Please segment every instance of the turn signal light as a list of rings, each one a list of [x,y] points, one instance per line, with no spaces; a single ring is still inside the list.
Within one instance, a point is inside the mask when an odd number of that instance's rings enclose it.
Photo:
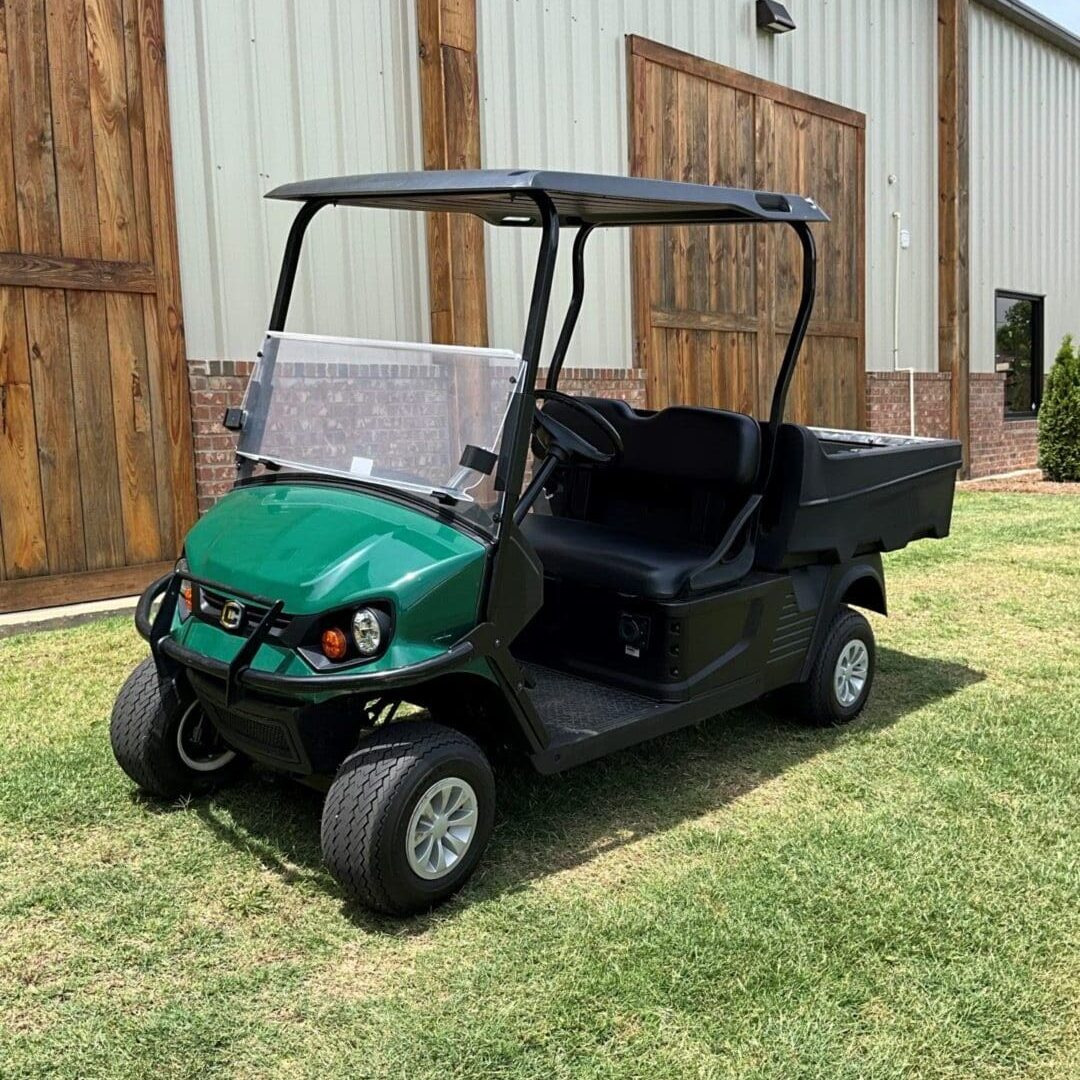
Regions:
[[[322,651],[326,658],[332,661],[341,661],[347,654],[347,639],[345,633],[337,628],[329,628],[322,633],[321,642]]]
[[[194,603],[193,596],[193,586],[191,582],[186,580],[182,582],[179,592],[179,611],[181,619],[186,619],[192,612]]]

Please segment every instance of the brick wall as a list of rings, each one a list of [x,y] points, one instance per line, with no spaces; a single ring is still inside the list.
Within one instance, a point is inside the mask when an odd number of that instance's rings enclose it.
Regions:
[[[226,407],[239,407],[253,366],[252,361],[210,360],[189,361],[189,377],[198,504],[200,513],[208,509],[218,498],[229,490],[235,477],[235,450],[236,436],[222,427],[221,423]]]
[[[252,366],[250,361],[202,361],[191,361],[189,367],[199,510],[206,511],[231,485],[235,475],[235,437],[220,426],[225,407],[239,406]],[[971,475],[976,477],[1037,466],[1037,424],[1035,420],[1004,420],[1004,375],[976,373],[971,375]],[[867,429],[876,432],[906,434],[909,429],[909,394],[907,373],[867,372]],[[646,382],[644,369],[567,368],[560,379],[560,389],[576,395],[621,398],[638,408],[646,407]],[[950,381],[949,373],[927,372],[915,374],[917,435],[932,437],[949,437]]]
[[[560,375],[559,390],[578,396],[584,396],[623,399],[636,408],[646,408],[646,382],[644,369],[638,368],[625,369],[603,368],[565,368]],[[547,373],[542,372],[537,385],[542,385]]]
[[[1004,399],[1005,373],[973,373],[970,377],[970,416],[971,440],[970,461],[972,478],[1037,466],[1038,453],[1037,440],[1037,421],[1033,419],[1007,420],[1004,416]]]
[[[868,430],[886,434],[908,434],[910,430],[910,402],[909,377],[907,372],[868,372],[866,378],[866,413]],[[951,380],[950,373],[928,372],[916,372],[915,377],[915,400],[916,434],[923,437],[948,438],[950,429]]]
[[[229,490],[235,477],[235,454],[236,436],[220,426],[226,407],[239,407],[253,367],[252,361],[197,360],[188,362],[198,503],[201,514]],[[565,368],[560,380],[560,389],[575,395],[624,398],[636,407],[645,407],[645,378],[642,369]],[[546,373],[541,373],[541,384]]]

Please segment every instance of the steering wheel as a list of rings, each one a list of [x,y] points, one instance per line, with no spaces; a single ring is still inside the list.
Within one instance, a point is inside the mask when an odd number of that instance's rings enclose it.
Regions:
[[[563,423],[555,419],[546,412],[536,409],[534,420],[537,430],[533,443],[544,455],[553,454],[565,460],[573,455],[598,464],[608,464],[623,452],[623,440],[617,429],[597,409],[581,400],[552,389],[537,389],[534,394],[537,401],[555,401],[576,412],[599,429],[612,448],[606,452]],[[539,437],[541,429],[549,438],[547,444]]]

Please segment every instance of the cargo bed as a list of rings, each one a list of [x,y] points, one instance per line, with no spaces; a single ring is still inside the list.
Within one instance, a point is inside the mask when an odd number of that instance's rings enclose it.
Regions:
[[[775,569],[816,561],[841,562],[863,554],[896,550],[920,538],[940,538],[948,535],[956,474],[961,464],[961,445],[959,441],[809,427],[784,423],[779,432],[771,482],[763,513],[763,528],[758,547],[758,566]]]

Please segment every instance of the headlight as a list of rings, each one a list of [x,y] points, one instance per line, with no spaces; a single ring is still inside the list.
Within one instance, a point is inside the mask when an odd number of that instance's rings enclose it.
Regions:
[[[190,615],[192,611],[194,602],[194,587],[192,582],[184,579],[181,583],[177,599],[177,609],[179,616],[182,621],[187,619]]]
[[[374,655],[379,649],[382,642],[382,626],[377,613],[369,608],[362,608],[353,616],[352,629],[353,637],[357,648],[360,654],[366,657]]]

